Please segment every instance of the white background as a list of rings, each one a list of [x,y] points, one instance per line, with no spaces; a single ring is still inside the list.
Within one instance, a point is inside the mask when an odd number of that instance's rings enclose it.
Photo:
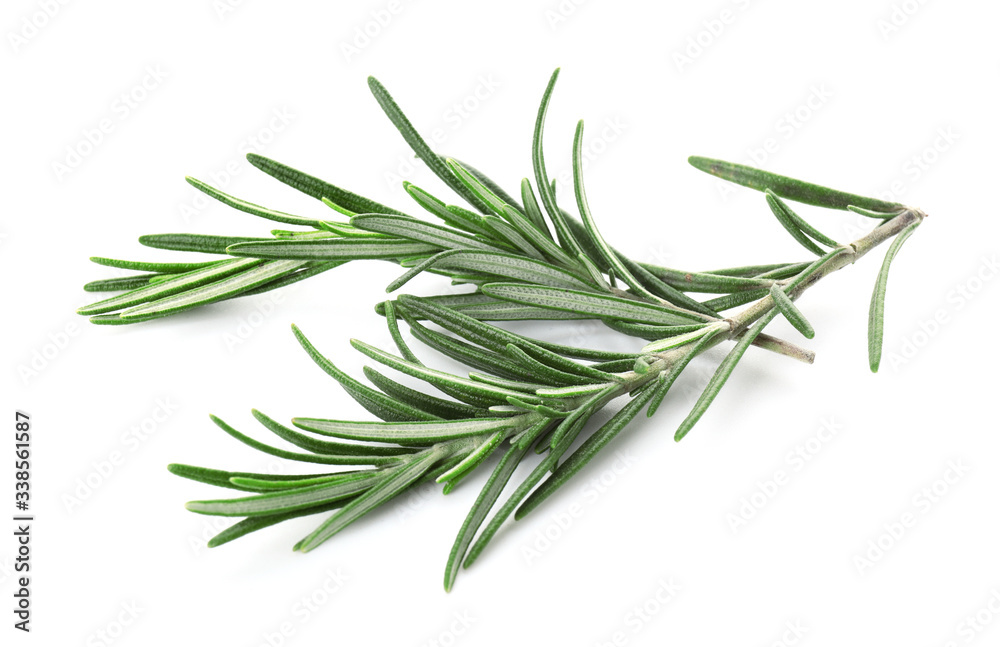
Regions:
[[[67,3],[9,0],[2,15],[3,214],[0,226],[4,347],[2,509],[13,512],[12,431],[15,408],[31,413],[34,426],[33,633],[15,632],[5,610],[4,644],[429,644],[702,644],[706,645],[997,644],[1000,606],[1000,448],[996,412],[996,298],[997,4],[988,2],[607,2],[289,2]],[[305,215],[331,215],[324,206],[255,171],[242,157],[252,149],[379,200],[410,209],[400,178],[446,193],[426,168],[407,169],[410,154],[365,87],[369,73],[384,82],[421,132],[444,131],[440,151],[471,162],[511,188],[530,171],[530,131],[544,84],[556,66],[563,70],[549,114],[546,144],[550,173],[567,171],[574,122],[587,119],[589,199],[608,239],[638,259],[691,269],[805,259],[808,254],[783,232],[756,191],[732,190],[685,164],[691,153],[746,162],[845,190],[894,197],[931,214],[897,258],[889,284],[883,369],[872,376],[865,353],[868,299],[884,249],[825,281],[799,302],[817,329],[813,367],[752,349],[697,429],[680,445],[671,437],[723,350],[695,364],[655,419],[637,422],[555,499],[504,531],[449,595],[440,586],[447,552],[485,474],[445,498],[433,487],[370,516],[307,556],[290,549],[317,521],[300,518],[211,551],[203,541],[219,528],[181,505],[219,492],[168,474],[169,461],[248,471],[268,469],[270,461],[223,435],[207,419],[210,412],[261,438],[248,411],[254,406],[276,418],[368,416],[301,353],[288,328],[294,321],[341,366],[359,375],[362,362],[346,343],[351,336],[382,345],[390,340],[372,307],[398,269],[386,263],[352,264],[265,299],[235,301],[178,317],[125,328],[94,328],[73,311],[95,297],[80,290],[85,281],[120,274],[88,263],[89,255],[162,260],[184,255],[141,248],[137,235],[169,231],[261,236],[270,224],[201,199],[182,179],[191,174],[257,203]],[[800,212],[839,239],[861,236],[857,217],[804,206]],[[780,470],[789,478],[747,523],[734,526],[732,515]],[[2,609],[12,606],[13,537],[7,519],[0,544]],[[596,326],[555,326],[559,338],[592,345],[623,344]],[[448,288],[428,275],[406,287],[422,295]],[[111,130],[88,149],[86,134],[104,120]],[[788,455],[811,441],[816,453],[800,464]],[[888,531],[908,513],[915,522],[894,539]],[[796,336],[778,319],[772,333]],[[131,108],[121,94],[145,95]],[[323,601],[306,613],[302,597]]]

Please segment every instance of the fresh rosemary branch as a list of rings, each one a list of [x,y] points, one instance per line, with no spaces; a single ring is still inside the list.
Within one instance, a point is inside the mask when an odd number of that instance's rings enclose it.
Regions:
[[[218,301],[262,293],[360,259],[390,260],[406,270],[386,288],[394,293],[420,272],[437,274],[473,288],[465,294],[422,297],[404,294],[378,304],[398,351],[394,354],[353,339],[352,346],[374,362],[429,384],[440,396],[407,387],[371,367],[364,367],[370,386],[342,372],[295,327],[293,332],[309,356],[379,421],[295,418],[289,428],[255,410],[252,414],[263,427],[302,452],[284,449],[253,439],[213,416],[212,420],[235,439],[261,451],[287,460],[338,467],[334,471],[303,475],[251,474],[175,464],[169,469],[178,476],[249,493],[237,498],[189,502],[190,511],[243,518],[211,540],[213,547],[290,518],[332,512],[294,548],[307,553],[373,509],[419,483],[433,480],[448,493],[495,454],[499,458],[458,534],[446,565],[445,588],[450,590],[461,567],[471,566],[511,514],[518,520],[555,493],[643,410],[651,417],[686,366],[707,349],[730,340],[735,343],[674,435],[678,441],[693,429],[751,345],[811,363],[812,352],[762,332],[780,314],[807,339],[815,330],[794,302],[816,282],[891,240],[872,298],[869,321],[869,362],[873,372],[879,368],[886,282],[891,259],[926,215],[918,209],[834,190],[741,165],[692,156],[691,165],[723,179],[764,192],[767,205],[784,229],[812,255],[811,260],[700,271],[685,271],[637,262],[610,246],[597,227],[584,190],[582,174],[582,121],[577,126],[573,150],[574,191],[579,220],[559,205],[544,160],[541,136],[558,69],[546,88],[537,115],[532,148],[533,178],[521,181],[519,201],[474,167],[433,153],[381,84],[368,81],[377,101],[417,155],[473,209],[448,204],[410,183],[403,184],[412,199],[441,223],[419,219],[258,155],[247,156],[251,163],[273,177],[327,204],[337,215],[328,219],[307,218],[254,205],[189,177],[192,186],[238,210],[304,230],[273,230],[270,237],[253,238],[183,234],[144,235],[139,241],[149,247],[224,255],[215,261],[160,263],[94,258],[96,263],[141,272],[135,276],[88,283],[87,291],[125,291],[78,310],[97,324],[128,324],[159,318]],[[629,353],[574,347],[522,336],[490,322],[528,319],[592,319],[647,343]],[[830,238],[793,211],[786,201],[857,212],[878,222],[869,234],[848,244]],[[399,330],[400,318],[419,342],[470,367],[466,377],[434,369],[411,350]],[[497,507],[516,467],[532,453],[543,455],[528,477]],[[587,423],[597,411],[624,395],[627,403],[595,431]]]

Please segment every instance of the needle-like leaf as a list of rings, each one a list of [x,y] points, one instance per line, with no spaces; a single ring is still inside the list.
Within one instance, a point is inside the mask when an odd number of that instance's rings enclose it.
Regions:
[[[430,470],[438,461],[447,456],[447,449],[436,447],[428,450],[425,454],[398,468],[379,483],[346,505],[328,519],[299,543],[298,549],[303,552],[310,551],[344,528],[383,503],[391,499]]]
[[[560,70],[556,69],[551,76],[545,91],[537,114],[532,146],[532,159],[535,178],[544,207],[555,229],[560,243],[568,254],[574,258],[584,252],[573,233],[569,228],[561,211],[556,203],[555,194],[546,171],[543,150],[543,138],[545,117],[554,87]]]
[[[325,198],[356,213],[378,213],[404,215],[403,213],[385,205],[343,189],[283,164],[257,154],[249,153],[246,158],[252,165],[282,182],[318,200]]]
[[[322,260],[395,259],[440,251],[440,247],[425,243],[401,239],[388,239],[375,240],[348,238],[331,238],[319,240],[270,240],[232,244],[225,251],[234,256],[267,259],[304,260]]]
[[[717,369],[692,410],[678,428],[675,434],[675,440],[679,441],[691,430],[707,409],[719,392],[754,339],[763,329],[778,313],[778,309],[772,309],[763,316],[742,336]]]
[[[185,180],[191,185],[209,196],[235,209],[270,220],[287,224],[292,224],[313,227],[319,227],[319,220],[307,218],[269,209],[232,196],[213,187],[202,181],[188,176]]]
[[[887,252],[877,278],[870,304],[868,334],[869,363],[872,372],[878,372],[881,358],[883,335],[885,296],[890,265],[901,247],[919,225],[922,220],[916,220],[902,231],[893,241]]]
[[[645,323],[670,325],[698,321],[699,318],[680,310],[614,296],[563,289],[514,283],[490,283],[481,288],[484,293],[495,298],[542,307],[547,309],[562,310],[602,318],[626,320]]]
[[[498,252],[504,252],[504,248],[486,243],[475,237],[450,228],[426,222],[409,217],[377,214],[363,214],[351,218],[351,224],[359,228],[390,235],[447,249],[471,249]]]
[[[776,196],[772,191],[768,188],[765,192],[767,202],[778,221],[794,239],[804,247],[818,256],[822,256],[825,252],[806,234],[806,226],[814,233],[813,238],[818,236],[824,240],[830,240],[810,226],[789,208],[786,203]],[[832,247],[837,245],[833,240]]]
[[[487,206],[456,177],[438,155],[434,153],[412,125],[383,85],[373,77],[369,77],[368,82],[370,90],[385,113],[417,156],[443,181],[453,190],[470,204],[483,213],[489,212]]]
[[[652,383],[649,383],[595,432],[572,454],[536,489],[532,492],[516,510],[514,517],[517,521],[524,517],[550,496],[583,468],[588,462],[626,427],[647,404],[655,391]]]
[[[795,327],[801,334],[807,338],[812,339],[815,334],[812,326],[778,283],[774,283],[769,291],[775,303],[775,304],[787,321]]]
[[[734,183],[760,191],[771,189],[777,196],[798,202],[824,207],[845,210],[851,205],[866,209],[884,212],[897,211],[905,207],[900,204],[839,191],[761,170],[755,167],[702,157],[693,156],[688,159],[690,164],[698,169]]]

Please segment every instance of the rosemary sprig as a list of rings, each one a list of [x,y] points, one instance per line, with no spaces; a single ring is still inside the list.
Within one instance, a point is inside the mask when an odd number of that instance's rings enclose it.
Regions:
[[[261,238],[169,234],[140,237],[144,246],[221,254],[219,261],[156,263],[94,258],[95,263],[142,272],[136,276],[88,283],[87,291],[126,291],[78,310],[99,324],[127,324],[159,318],[207,304],[275,289],[357,259],[392,260],[406,270],[386,288],[393,293],[419,273],[434,273],[474,287],[468,294],[421,297],[405,294],[378,304],[398,351],[394,354],[354,339],[351,346],[378,364],[421,381],[440,392],[438,396],[405,386],[371,367],[364,367],[370,386],[344,373],[293,326],[293,332],[311,359],[379,420],[363,422],[321,418],[295,418],[289,428],[255,410],[252,414],[264,428],[298,450],[283,449],[249,437],[214,416],[213,421],[233,438],[266,453],[292,461],[338,466],[335,471],[289,476],[233,472],[176,464],[169,470],[185,478],[250,493],[243,497],[189,502],[188,508],[196,513],[243,518],[208,542],[213,547],[287,519],[311,514],[332,513],[294,549],[309,552],[372,510],[420,482],[437,481],[447,494],[495,454],[500,457],[461,527],[447,561],[444,587],[450,590],[461,567],[472,565],[508,517],[522,518],[560,488],[645,409],[651,417],[686,366],[708,348],[730,341],[735,343],[674,435],[680,441],[704,414],[751,345],[811,363],[812,352],[762,332],[777,315],[783,316],[807,339],[815,330],[794,302],[813,284],[892,239],[872,297],[869,324],[869,361],[877,371],[881,348],[885,292],[889,263],[926,214],[906,206],[842,192],[741,165],[692,156],[691,164],[718,177],[764,192],[766,203],[783,228],[815,258],[697,272],[639,263],[613,248],[599,231],[584,190],[581,153],[583,122],[578,123],[573,150],[574,191],[579,220],[559,206],[546,171],[542,144],[545,116],[559,70],[547,85],[537,115],[532,148],[533,175],[540,202],[529,179],[521,181],[519,202],[476,168],[433,152],[382,85],[371,78],[368,84],[382,108],[420,158],[473,209],[450,205],[408,182],[403,186],[419,207],[441,222],[422,220],[258,155],[249,155],[250,162],[273,177],[327,204],[335,215],[317,220],[254,205],[190,178],[192,186],[238,210],[305,230],[275,230]],[[646,343],[629,353],[574,347],[522,336],[490,322],[520,319],[592,319]],[[828,237],[790,208],[785,200],[858,213],[879,221],[868,235],[846,245]],[[437,370],[418,357],[399,334],[400,318],[421,343],[471,368],[465,376]],[[490,518],[517,466],[534,452],[543,457]],[[586,431],[593,414],[624,395],[628,402],[597,430]]]

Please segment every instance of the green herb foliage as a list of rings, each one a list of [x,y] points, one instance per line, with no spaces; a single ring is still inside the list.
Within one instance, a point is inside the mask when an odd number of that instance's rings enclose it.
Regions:
[[[142,236],[145,246],[218,255],[214,260],[190,262],[140,262],[94,257],[93,262],[140,274],[89,282],[85,290],[121,293],[78,309],[96,324],[120,325],[148,321],[216,302],[277,289],[357,260],[376,259],[396,262],[404,272],[386,288],[392,294],[421,273],[436,274],[471,287],[468,293],[418,297],[402,294],[378,305],[397,347],[393,353],[354,339],[351,345],[381,367],[364,367],[369,385],[343,372],[295,327],[294,334],[314,362],[378,420],[294,418],[290,428],[254,410],[262,429],[295,449],[284,449],[248,436],[213,415],[216,425],[239,442],[286,460],[329,466],[334,470],[297,475],[254,474],[174,464],[169,469],[178,476],[245,493],[239,497],[189,502],[191,512],[241,519],[208,542],[213,547],[289,519],[316,514],[327,515],[295,548],[309,552],[371,511],[423,482],[440,483],[448,494],[479,468],[490,472],[448,555],[444,584],[450,590],[459,571],[476,560],[510,516],[520,520],[570,480],[645,409],[651,417],[687,365],[713,345],[735,343],[674,436],[683,439],[701,419],[751,345],[809,362],[812,352],[762,332],[779,313],[808,339],[814,330],[794,301],[825,275],[852,263],[876,246],[893,238],[870,303],[869,358],[874,371],[880,357],[888,265],[925,215],[917,209],[842,192],[741,165],[692,156],[691,165],[721,178],[764,192],[766,204],[784,229],[813,256],[805,261],[761,264],[708,271],[689,271],[637,262],[611,246],[599,229],[586,196],[581,155],[583,122],[577,127],[572,154],[574,195],[579,219],[558,205],[543,153],[544,120],[559,71],[552,75],[538,109],[532,144],[532,180],[524,178],[514,198],[476,168],[433,152],[379,81],[368,80],[377,101],[415,154],[472,209],[450,204],[407,182],[404,187],[423,219],[356,194],[255,154],[248,160],[263,172],[333,208],[321,218],[303,217],[249,203],[192,178],[188,182],[207,195],[242,212],[301,228],[256,238],[178,234]],[[634,353],[575,347],[519,335],[494,323],[520,319],[592,319],[636,340]],[[849,244],[837,243],[793,211],[786,201],[856,212],[879,221],[867,236]],[[464,376],[435,369],[410,348],[400,329],[400,319],[416,340],[472,369]],[[587,423],[597,412],[621,396],[628,402],[596,430]],[[542,455],[530,473],[504,498],[517,467],[536,453]],[[427,390],[414,389],[391,378],[392,371],[423,382]]]

